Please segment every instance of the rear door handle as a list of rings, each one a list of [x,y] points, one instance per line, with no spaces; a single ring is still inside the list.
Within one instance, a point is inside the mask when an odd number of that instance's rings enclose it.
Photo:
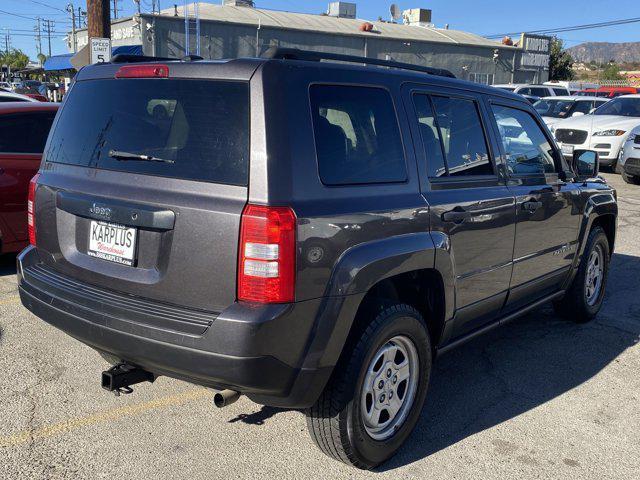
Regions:
[[[454,210],[453,211],[449,211],[442,214],[442,220],[446,222],[450,222],[458,224],[463,223],[470,214],[466,211]]]
[[[543,203],[539,201],[527,201],[522,203],[522,208],[527,211],[532,212],[536,211],[538,208],[542,207]]]

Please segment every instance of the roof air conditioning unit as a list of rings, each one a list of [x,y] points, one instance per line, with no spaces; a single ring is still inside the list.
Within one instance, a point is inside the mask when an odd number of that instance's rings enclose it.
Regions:
[[[404,24],[409,25],[415,25],[425,27],[433,27],[432,20],[432,11],[429,9],[415,8],[413,9],[405,10],[402,14]]]
[[[356,4],[354,3],[340,1],[337,1],[329,3],[327,15],[340,18],[345,18],[356,19]]]
[[[255,5],[253,0],[223,0],[223,5],[226,6],[251,7],[252,9]]]

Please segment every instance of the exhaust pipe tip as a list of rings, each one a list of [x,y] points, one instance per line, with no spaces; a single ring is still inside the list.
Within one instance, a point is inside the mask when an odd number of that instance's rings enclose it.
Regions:
[[[214,403],[217,408],[222,408],[230,405],[236,402],[240,396],[240,392],[232,390],[227,389],[216,393],[214,396]]]

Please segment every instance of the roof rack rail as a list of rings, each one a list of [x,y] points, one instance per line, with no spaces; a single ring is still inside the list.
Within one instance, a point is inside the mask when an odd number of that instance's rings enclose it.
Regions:
[[[319,62],[323,60],[332,60],[350,63],[359,63],[408,70],[417,71],[433,75],[452,78],[456,78],[454,74],[447,70],[443,69],[393,61],[373,58],[331,53],[278,47],[270,47],[262,56],[261,58],[274,59],[312,61]]]

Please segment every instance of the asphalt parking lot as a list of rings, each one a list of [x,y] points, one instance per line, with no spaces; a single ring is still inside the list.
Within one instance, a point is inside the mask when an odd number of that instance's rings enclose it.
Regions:
[[[559,319],[546,307],[438,359],[428,399],[416,430],[396,457],[375,472],[360,472],[325,458],[310,441],[302,414],[258,406],[245,399],[220,411],[213,407],[211,391],[166,378],[138,387],[133,395],[117,397],[100,389],[99,374],[107,365],[96,353],[32,316],[18,301],[13,257],[0,258],[0,479],[81,478],[163,479],[168,478],[212,479],[225,478],[448,478],[452,479],[561,478],[625,479],[640,478],[640,212],[640,187],[624,184],[618,175],[604,174],[618,190],[620,213],[617,245],[611,269],[604,309],[596,321],[583,327]]]

